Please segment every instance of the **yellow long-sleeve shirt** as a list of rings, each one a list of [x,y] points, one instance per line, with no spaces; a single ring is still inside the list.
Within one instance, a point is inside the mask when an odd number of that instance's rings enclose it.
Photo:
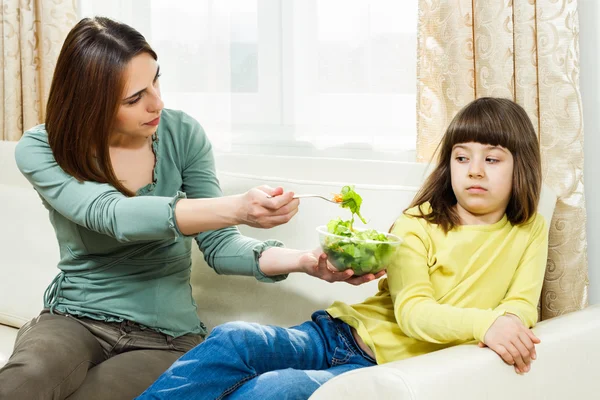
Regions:
[[[475,340],[482,341],[488,329],[498,317],[507,313],[515,314],[530,328],[537,320],[537,306],[542,286],[547,259],[548,237],[545,219],[538,213],[529,223],[514,227],[505,216],[495,224],[460,226],[445,234],[439,226],[427,223],[424,219],[406,215],[399,217],[392,232],[403,239],[394,261],[387,267],[387,277],[379,282],[379,292],[362,303],[353,305],[336,302],[326,311],[331,315],[342,320],[355,328],[362,339],[373,351],[379,364],[399,360]],[[412,215],[418,214],[417,207],[406,212]],[[421,206],[424,211],[432,208],[426,203]]]

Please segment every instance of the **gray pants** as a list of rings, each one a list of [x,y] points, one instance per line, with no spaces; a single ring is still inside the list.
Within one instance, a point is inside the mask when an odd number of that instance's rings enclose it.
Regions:
[[[110,323],[58,314],[51,314],[45,309],[39,316],[25,324],[18,332],[13,353],[8,362],[0,371],[0,400],[35,400],[39,399],[100,400],[130,400],[139,395],[178,358],[203,340],[201,336],[190,334],[176,338],[147,329],[129,321]]]

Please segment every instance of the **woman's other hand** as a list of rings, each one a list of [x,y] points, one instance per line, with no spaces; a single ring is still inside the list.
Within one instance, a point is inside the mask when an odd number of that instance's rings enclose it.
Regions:
[[[301,268],[308,274],[328,282],[337,282],[342,281],[357,286],[370,281],[377,279],[385,274],[385,270],[375,274],[367,274],[359,276],[354,276],[354,272],[350,269],[343,271],[338,271],[327,259],[327,255],[320,250],[322,249],[316,249],[311,253],[305,253],[300,259]]]
[[[299,200],[293,198],[294,192],[284,192],[282,187],[273,188],[266,186],[261,186],[252,189],[239,197],[238,219],[239,223],[258,228],[271,228],[289,222],[294,215],[298,212]]]

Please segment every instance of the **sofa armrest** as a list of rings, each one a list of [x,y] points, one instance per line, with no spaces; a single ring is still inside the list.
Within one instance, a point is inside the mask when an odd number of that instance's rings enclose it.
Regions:
[[[539,323],[533,330],[542,342],[536,346],[537,355],[530,372],[524,375],[515,374],[513,367],[507,365],[489,348],[482,349],[475,345],[461,345],[414,358],[349,372],[332,379],[314,393],[310,400],[357,399],[400,399],[404,400],[457,399],[466,400],[471,399],[504,400],[508,398],[521,399],[577,399],[592,398],[600,394],[600,380],[597,374],[597,365],[600,359],[600,304]]]

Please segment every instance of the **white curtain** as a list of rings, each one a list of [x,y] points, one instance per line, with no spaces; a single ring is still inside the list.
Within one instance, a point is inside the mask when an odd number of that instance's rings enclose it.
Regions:
[[[241,152],[298,155],[321,155],[358,158],[397,158],[398,152],[414,151],[416,141],[416,55],[417,1],[377,0],[198,0],[188,1],[154,0],[150,1],[80,0],[80,16],[104,15],[128,23],[140,31],[158,53],[162,76],[161,83],[166,107],[181,109],[195,117],[204,127],[217,149]]]

